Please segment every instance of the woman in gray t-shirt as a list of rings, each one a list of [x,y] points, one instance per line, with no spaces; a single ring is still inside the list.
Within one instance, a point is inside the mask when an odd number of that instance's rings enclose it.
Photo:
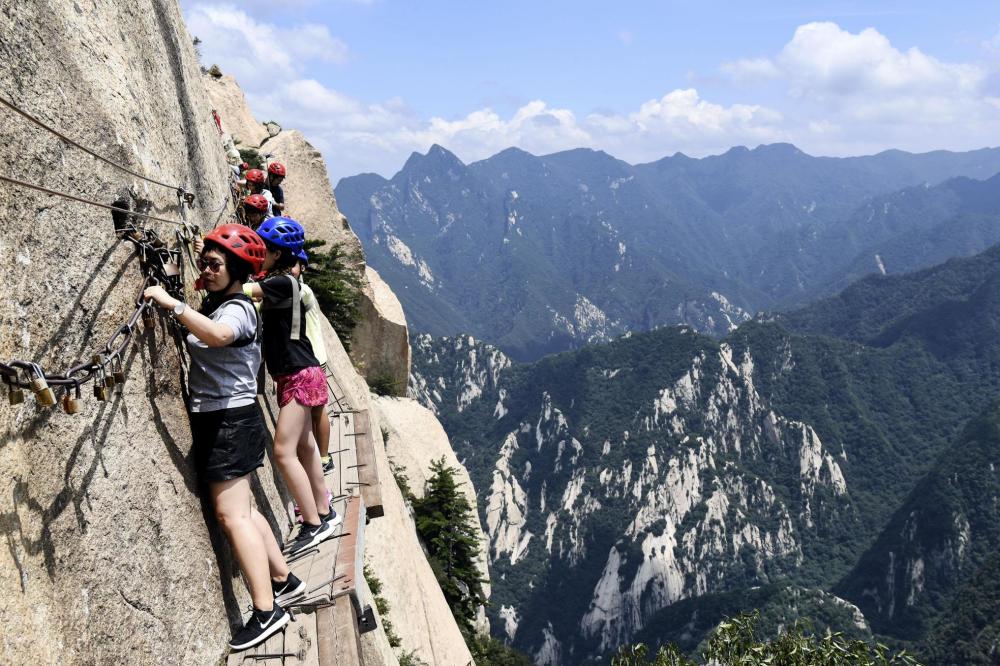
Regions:
[[[147,288],[144,296],[172,314],[189,332],[185,338],[191,358],[188,407],[192,433],[192,458],[200,479],[206,484],[219,523],[226,534],[249,587],[254,607],[252,616],[229,643],[234,650],[246,649],[262,642],[286,625],[290,618],[280,605],[304,593],[306,585],[291,573],[267,520],[253,507],[249,475],[262,465],[268,435],[256,403],[256,378],[261,362],[261,343],[258,335],[257,313],[249,298],[242,294],[244,281],[261,270],[265,245],[249,227],[227,223],[208,234],[197,265],[202,272],[199,280],[208,293],[200,311],[194,311],[158,286]]]

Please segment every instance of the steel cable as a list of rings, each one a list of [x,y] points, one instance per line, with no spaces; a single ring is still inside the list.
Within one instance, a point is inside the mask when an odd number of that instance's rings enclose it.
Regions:
[[[80,197],[16,179],[0,174],[0,180],[15,185],[38,191],[47,194],[60,197],[82,203],[107,209],[126,213],[147,219],[183,226],[184,223],[143,213],[131,211],[110,205],[101,203],[86,199]]]
[[[55,135],[64,141],[114,168],[151,183],[177,191],[186,191],[183,187],[162,182],[145,176],[123,166],[119,163],[105,157],[75,141],[17,106],[5,98],[0,97],[0,103],[22,116],[31,122]]]

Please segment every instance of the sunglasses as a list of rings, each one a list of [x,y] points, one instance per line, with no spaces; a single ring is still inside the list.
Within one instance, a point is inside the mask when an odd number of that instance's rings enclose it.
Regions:
[[[199,257],[195,262],[197,267],[201,271],[209,270],[213,273],[219,273],[225,265],[223,262],[206,260]]]

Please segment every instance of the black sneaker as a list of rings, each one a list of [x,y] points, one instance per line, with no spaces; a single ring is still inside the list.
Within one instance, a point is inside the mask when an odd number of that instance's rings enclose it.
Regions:
[[[332,456],[327,456],[325,463],[321,457],[322,469],[324,475],[334,470],[335,469],[335,465],[332,459]]]
[[[276,603],[272,611],[261,611],[254,608],[249,619],[244,626],[228,643],[233,651],[245,650],[263,642],[268,638],[282,629],[291,620],[290,615]]]
[[[339,525],[343,522],[343,518],[334,510],[332,500],[328,508],[330,509],[328,514],[324,516],[320,516],[321,520],[332,527],[335,527]]]
[[[272,588],[276,603],[283,604],[291,600],[304,594],[307,585],[292,573],[289,573],[287,580],[283,582],[277,582],[272,580]]]
[[[325,520],[321,520],[320,525],[313,525],[303,522],[294,540],[288,545],[286,553],[289,557],[294,556],[307,549],[322,542],[332,536],[334,531],[334,526],[329,523]]]

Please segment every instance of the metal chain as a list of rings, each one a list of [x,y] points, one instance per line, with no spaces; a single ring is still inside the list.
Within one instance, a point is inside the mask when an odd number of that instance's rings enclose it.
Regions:
[[[45,371],[39,364],[30,361],[14,360],[0,363],[0,380],[7,385],[10,404],[18,404],[24,401],[23,389],[31,389],[40,405],[51,406],[56,402],[52,387],[64,387],[63,408],[68,414],[76,413],[80,410],[81,387],[91,381],[95,382],[94,395],[101,401],[108,401],[110,389],[124,382],[123,362],[125,353],[132,342],[140,319],[147,330],[155,327],[154,304],[143,299],[144,288],[153,285],[162,285],[173,297],[182,298],[181,248],[169,249],[152,229],[137,227],[129,217],[124,223],[116,223],[116,235],[132,243],[140,261],[140,270],[144,277],[134,301],[134,309],[129,318],[115,330],[102,348],[92,356],[90,361],[78,363],[61,373]],[[132,215],[146,217],[134,211],[125,211]],[[171,326],[178,327],[177,322],[171,319]]]

